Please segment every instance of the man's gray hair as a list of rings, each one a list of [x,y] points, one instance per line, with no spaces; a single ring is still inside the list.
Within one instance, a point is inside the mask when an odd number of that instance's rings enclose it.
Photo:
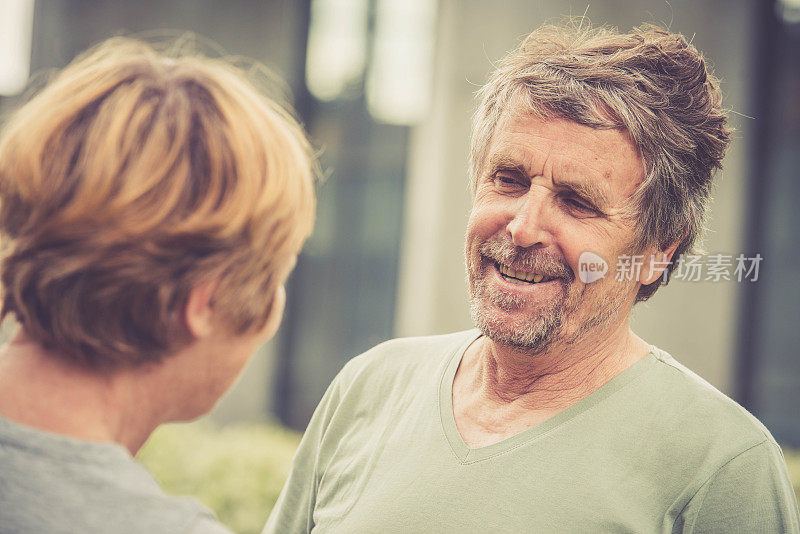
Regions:
[[[545,25],[534,31],[513,51],[500,61],[489,81],[480,91],[481,103],[473,119],[470,170],[473,192],[477,184],[498,121],[507,110],[530,113],[542,119],[562,118],[595,128],[620,128],[628,133],[644,161],[645,178],[631,199],[639,215],[635,247],[638,251],[655,244],[662,249],[680,240],[674,258],[691,251],[702,232],[714,171],[719,169],[731,136],[721,104],[722,97],[719,84],[699,52],[682,36],[651,25],[641,26],[624,35],[611,28],[590,28],[569,24],[564,27]],[[661,278],[639,290],[636,302],[649,299],[663,282]]]

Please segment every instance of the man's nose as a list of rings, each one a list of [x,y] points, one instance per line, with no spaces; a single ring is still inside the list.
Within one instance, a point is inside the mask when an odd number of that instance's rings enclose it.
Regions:
[[[537,191],[534,186],[527,193],[519,198],[511,219],[506,227],[515,245],[521,247],[526,247],[538,246],[545,247],[551,244],[552,240],[549,210],[547,203],[547,191]]]

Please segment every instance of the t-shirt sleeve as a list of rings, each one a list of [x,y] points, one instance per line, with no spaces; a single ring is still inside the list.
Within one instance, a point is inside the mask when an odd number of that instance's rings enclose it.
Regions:
[[[320,445],[338,401],[342,373],[340,373],[331,384],[316,409],[308,425],[294,458],[289,476],[261,534],[282,534],[309,533],[314,526],[313,515],[316,499],[318,465]]]
[[[698,491],[684,510],[679,532],[698,534],[714,533],[737,534],[753,533],[800,534],[800,518],[797,499],[790,481],[786,464],[779,446],[769,439],[739,454],[719,469]]]

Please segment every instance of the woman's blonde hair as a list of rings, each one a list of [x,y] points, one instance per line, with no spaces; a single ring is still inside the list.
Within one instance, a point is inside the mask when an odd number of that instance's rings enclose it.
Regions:
[[[191,289],[205,282],[219,281],[211,302],[216,314],[233,333],[253,332],[264,326],[276,292],[313,225],[315,164],[306,136],[290,114],[255,88],[244,72],[224,60],[184,54],[174,57],[159,53],[150,44],[126,38],[113,38],[86,52],[58,74],[52,82],[11,117],[0,137],[0,237],[2,241],[2,319],[12,314],[36,342],[79,363],[97,369],[158,360],[191,342],[182,310]]]

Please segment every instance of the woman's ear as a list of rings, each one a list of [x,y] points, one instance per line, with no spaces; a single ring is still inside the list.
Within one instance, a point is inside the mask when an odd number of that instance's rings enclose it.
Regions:
[[[218,285],[219,280],[214,280],[210,282],[206,282],[194,287],[190,292],[184,308],[184,315],[186,326],[193,336],[198,339],[206,338],[212,334],[215,328],[214,313],[211,302],[214,293]]]
[[[277,331],[281,323],[286,301],[286,294],[284,285],[280,285],[276,290],[272,300],[272,304],[264,327],[262,331],[265,341],[273,337]]]

